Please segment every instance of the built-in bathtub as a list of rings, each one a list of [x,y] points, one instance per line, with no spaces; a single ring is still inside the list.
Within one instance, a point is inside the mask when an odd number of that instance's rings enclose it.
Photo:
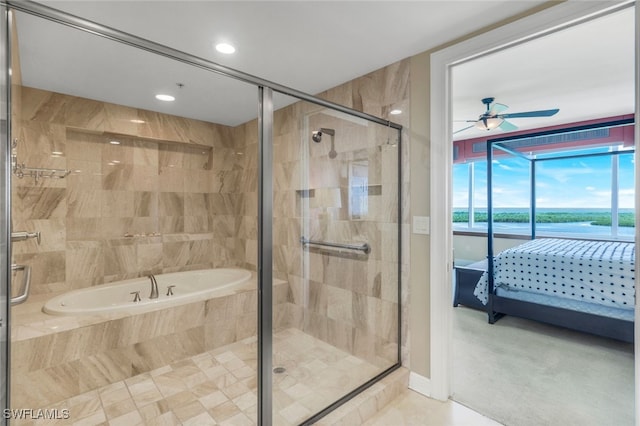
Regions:
[[[245,270],[222,268],[155,275],[158,284],[158,298],[144,304],[149,299],[151,287],[150,279],[145,277],[109,284],[102,284],[86,290],[75,290],[52,298],[34,294],[23,304],[12,307],[12,403],[17,407],[50,407],[58,402],[91,390],[160,368],[172,363],[249,338],[256,338],[257,324],[257,273]],[[290,328],[291,317],[289,313],[289,287],[286,281],[273,279],[274,329]],[[119,307],[108,310],[101,306],[116,305],[113,298],[124,297],[123,308]],[[46,309],[67,310],[53,315],[45,313],[44,305],[50,305]],[[140,291],[141,302],[133,303],[134,291]],[[172,297],[166,294],[169,285],[174,285]],[[102,298],[100,305],[93,303]]]
[[[241,269],[219,268],[162,274],[154,276],[157,286],[157,297],[151,299],[152,280],[149,276],[122,281],[71,291],[55,297],[47,301],[43,307],[43,312],[53,315],[87,315],[106,314],[119,312],[134,313],[146,310],[209,299],[227,294],[231,291],[246,289],[250,290],[253,285],[250,271]]]

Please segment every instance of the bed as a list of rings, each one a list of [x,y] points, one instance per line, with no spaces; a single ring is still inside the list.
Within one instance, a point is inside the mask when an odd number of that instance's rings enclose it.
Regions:
[[[457,283],[457,290],[466,291],[466,298],[471,285],[474,289],[473,294],[481,304],[488,312],[490,324],[506,314],[531,319],[628,342],[633,342],[635,291],[634,283],[635,263],[635,243],[615,241],[604,241],[540,238],[501,252],[487,263],[484,271],[478,272],[478,268],[459,268],[467,270],[456,271],[456,278],[463,281]]]

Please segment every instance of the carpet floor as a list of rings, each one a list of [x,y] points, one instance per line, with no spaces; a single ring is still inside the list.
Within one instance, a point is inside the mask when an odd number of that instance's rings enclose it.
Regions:
[[[486,313],[460,306],[454,309],[453,357],[453,400],[508,426],[578,425],[583,426],[625,426],[634,424],[634,356],[633,345],[522,319],[506,316],[493,325],[488,324]]]

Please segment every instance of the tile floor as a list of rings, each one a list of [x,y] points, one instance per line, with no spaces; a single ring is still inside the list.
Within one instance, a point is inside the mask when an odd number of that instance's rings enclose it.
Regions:
[[[25,420],[12,422],[19,425],[46,425],[50,424],[86,426],[95,425],[123,426],[144,425],[228,425],[240,426],[255,424],[257,406],[256,357],[256,338],[252,337],[134,377],[76,396],[51,407],[61,413],[68,409],[69,418],[56,420]],[[286,368],[284,373],[274,375],[274,425],[297,424],[333,401],[338,396],[362,383],[382,369],[295,329],[286,329],[274,335],[274,365]]]
[[[54,420],[22,420],[11,422],[17,425],[131,426],[136,425],[231,425],[236,426],[255,425],[257,403],[256,360],[256,338],[252,337],[230,345],[73,397],[52,407],[60,416],[68,409],[69,418]],[[274,426],[297,424],[333,401],[335,397],[360,384],[381,369],[295,329],[286,329],[274,335],[274,346],[278,349],[274,358],[274,366],[284,367],[286,372],[274,375]],[[430,426],[495,426],[499,424],[455,402],[439,402],[407,390],[366,422],[367,426],[413,425]]]

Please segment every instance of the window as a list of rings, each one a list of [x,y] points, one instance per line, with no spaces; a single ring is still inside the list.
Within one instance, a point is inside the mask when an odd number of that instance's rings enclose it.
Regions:
[[[492,176],[493,227],[496,234],[531,235],[531,213],[534,208],[536,221],[535,236],[558,236],[632,240],[635,233],[634,223],[635,219],[634,202],[635,197],[633,148],[625,148],[626,143],[587,146],[577,144],[559,149],[549,149],[532,152],[530,144],[522,154],[513,149],[511,154],[494,146]],[[487,232],[487,159],[472,158],[466,162],[453,165],[453,231]],[[535,184],[535,201],[531,196],[532,179]]]

